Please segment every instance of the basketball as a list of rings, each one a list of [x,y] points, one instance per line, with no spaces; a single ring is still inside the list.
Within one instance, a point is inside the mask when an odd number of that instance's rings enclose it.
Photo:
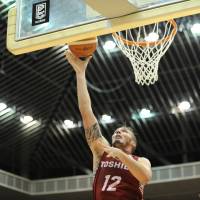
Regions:
[[[96,37],[92,38],[91,38],[83,40],[73,42],[68,44],[69,48],[70,51],[75,55],[80,58],[83,57],[87,57],[92,55],[95,51],[97,47],[98,42]]]

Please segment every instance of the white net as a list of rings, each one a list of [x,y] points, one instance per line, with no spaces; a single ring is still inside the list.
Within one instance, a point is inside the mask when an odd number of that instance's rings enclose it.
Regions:
[[[174,20],[170,20],[162,23],[157,23],[153,25],[145,26],[140,27],[136,29],[130,29],[113,34],[113,37],[117,45],[122,51],[129,59],[133,67],[135,78],[136,83],[143,85],[147,85],[154,84],[158,79],[158,65],[161,58],[165,53],[171,44],[173,40],[177,30],[176,28],[176,24]]]

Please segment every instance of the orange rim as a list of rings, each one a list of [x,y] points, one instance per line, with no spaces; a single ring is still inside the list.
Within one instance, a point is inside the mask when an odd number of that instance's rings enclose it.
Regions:
[[[144,42],[138,42],[127,40],[120,36],[116,33],[113,33],[113,35],[116,39],[121,41],[125,44],[131,46],[135,45],[136,47],[136,45],[144,47],[149,46],[155,46],[170,40],[170,38],[172,38],[176,35],[177,29],[177,25],[174,19],[168,20],[168,22],[173,26],[173,30],[172,30],[171,34],[162,39],[155,42],[148,42],[142,41]]]

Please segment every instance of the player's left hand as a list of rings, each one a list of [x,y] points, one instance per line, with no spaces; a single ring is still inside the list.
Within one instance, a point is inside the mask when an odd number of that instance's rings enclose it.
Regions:
[[[119,148],[111,147],[104,147],[105,152],[107,152],[107,157],[111,157],[119,159],[120,155],[122,152]]]

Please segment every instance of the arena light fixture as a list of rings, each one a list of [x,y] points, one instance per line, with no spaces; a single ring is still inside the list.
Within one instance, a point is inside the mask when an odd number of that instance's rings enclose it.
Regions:
[[[152,42],[158,41],[159,37],[159,35],[157,33],[153,32],[149,33],[149,34],[146,38],[145,36],[145,41]]]
[[[192,33],[195,34],[200,34],[200,23],[197,23],[193,24],[193,26],[191,28]]]
[[[4,103],[0,103],[0,111],[1,111],[7,108],[7,105]]]
[[[65,127],[70,129],[71,128],[75,128],[76,127],[75,123],[71,120],[68,119],[64,120],[64,125]]]
[[[152,114],[150,110],[149,109],[143,108],[140,112],[139,114],[140,118],[148,118],[152,117]]]
[[[107,114],[103,114],[101,117],[100,121],[103,123],[105,123],[105,124],[114,122],[114,120],[111,116]]]
[[[116,46],[115,42],[111,40],[108,40],[108,42],[107,40],[103,46],[103,48],[107,50],[111,50],[115,48]]]
[[[25,124],[27,124],[33,121],[33,117],[28,115],[23,115],[20,117],[20,121]]]
[[[191,106],[189,102],[187,101],[181,101],[183,102],[179,103],[178,107],[181,112],[183,112],[189,110]]]

